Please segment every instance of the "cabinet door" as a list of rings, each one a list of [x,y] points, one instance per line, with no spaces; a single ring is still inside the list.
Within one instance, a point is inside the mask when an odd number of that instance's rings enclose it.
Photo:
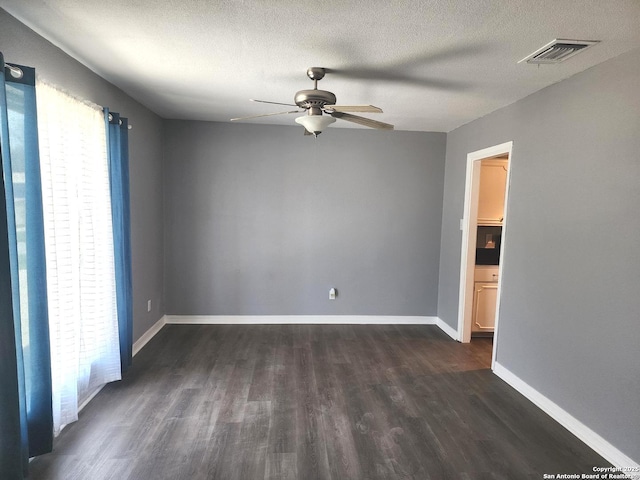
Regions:
[[[504,201],[507,173],[506,169],[507,161],[500,161],[492,160],[482,162],[481,169],[477,221],[479,225],[501,225],[504,214]]]
[[[496,311],[498,282],[476,282],[474,290],[473,319],[472,332],[494,332]]]

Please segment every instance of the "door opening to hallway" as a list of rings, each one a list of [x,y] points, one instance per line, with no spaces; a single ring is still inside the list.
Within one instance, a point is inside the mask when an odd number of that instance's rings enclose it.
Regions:
[[[502,278],[504,242],[506,227],[506,216],[512,142],[508,142],[497,146],[469,153],[467,157],[467,173],[465,189],[464,215],[461,221],[462,239],[458,330],[458,340],[466,344],[474,339],[492,339],[492,366],[495,361],[498,330],[498,321]]]

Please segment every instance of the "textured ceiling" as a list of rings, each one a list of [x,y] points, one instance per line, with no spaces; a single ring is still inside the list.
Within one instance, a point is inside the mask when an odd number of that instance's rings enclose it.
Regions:
[[[57,46],[165,118],[226,121],[233,117],[282,111],[288,108],[249,102],[249,98],[289,103],[297,90],[313,88],[305,73],[308,66],[320,66],[336,70],[319,83],[319,88],[335,92],[339,104],[372,104],[383,108],[384,114],[362,114],[395,125],[399,130],[448,131],[524,97],[536,91],[640,45],[640,0],[435,0],[395,1],[363,0],[281,0],[263,1],[241,0],[0,0],[3,8]],[[603,42],[558,65],[516,64],[519,60],[555,38],[595,39]],[[257,119],[253,123],[294,124],[295,114]],[[339,120],[335,125],[362,128]]]

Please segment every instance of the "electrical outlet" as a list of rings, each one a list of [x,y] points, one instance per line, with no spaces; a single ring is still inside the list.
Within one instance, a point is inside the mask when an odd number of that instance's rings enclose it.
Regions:
[[[147,312],[151,312],[152,306],[152,301],[150,300],[148,300],[147,305]]]

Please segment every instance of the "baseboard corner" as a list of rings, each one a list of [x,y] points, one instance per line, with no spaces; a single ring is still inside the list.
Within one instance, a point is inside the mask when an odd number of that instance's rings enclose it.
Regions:
[[[436,316],[436,320],[435,324],[445,333],[454,340],[458,341],[458,332],[440,318]]]
[[[133,344],[132,351],[132,355],[134,356],[155,336],[162,328],[167,322],[167,317],[168,316],[164,315],[153,325]]]

